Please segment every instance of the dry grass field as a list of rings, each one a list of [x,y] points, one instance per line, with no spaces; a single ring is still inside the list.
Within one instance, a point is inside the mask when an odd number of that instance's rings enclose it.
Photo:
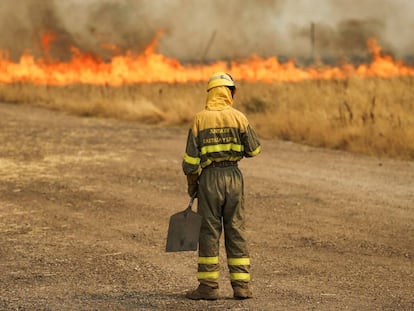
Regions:
[[[297,142],[314,146],[345,150],[353,152],[404,159],[414,159],[414,96],[412,92],[414,84],[414,77],[384,79],[376,78],[367,79],[355,78],[347,80],[311,81],[296,83],[239,83],[234,106],[246,113],[261,137],[270,139],[275,138]],[[68,112],[83,116],[97,116],[138,121],[151,124],[187,126],[195,112],[203,108],[205,97],[205,83],[170,84],[160,83],[126,85],[118,87],[85,85],[55,86],[39,86],[28,84],[10,84],[0,85],[0,102],[29,103],[35,105]]]

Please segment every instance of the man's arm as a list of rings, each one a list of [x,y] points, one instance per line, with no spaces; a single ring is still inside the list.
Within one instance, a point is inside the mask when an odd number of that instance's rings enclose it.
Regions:
[[[257,155],[261,152],[261,146],[260,141],[257,136],[253,128],[252,128],[249,124],[246,129],[246,132],[242,134],[242,142],[244,146],[244,156],[247,157],[253,157]]]

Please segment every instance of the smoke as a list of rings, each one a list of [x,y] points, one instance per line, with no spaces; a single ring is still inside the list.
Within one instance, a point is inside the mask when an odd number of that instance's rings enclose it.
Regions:
[[[376,37],[383,49],[397,57],[413,54],[414,39],[410,31],[414,25],[414,2],[409,0],[298,0],[294,1],[282,0],[208,0],[64,0],[15,0],[0,2],[0,26],[2,30],[0,49],[9,51],[11,59],[17,60],[27,49],[38,56],[45,56],[40,43],[42,34],[47,32],[57,34],[48,55],[56,59],[66,60],[71,56],[70,47],[75,46],[81,51],[105,58],[131,50],[138,52],[148,45],[159,30],[164,31],[158,46],[159,53],[185,61],[196,61],[243,58],[254,54],[264,57],[270,56],[303,57],[318,56],[343,57],[367,55],[366,42],[369,37]]]

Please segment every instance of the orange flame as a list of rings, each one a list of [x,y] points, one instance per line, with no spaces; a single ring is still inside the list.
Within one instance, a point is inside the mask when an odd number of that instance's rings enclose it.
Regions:
[[[229,64],[223,60],[210,64],[183,65],[177,59],[169,58],[155,51],[160,35],[155,38],[142,53],[137,54],[130,51],[122,55],[113,56],[109,61],[104,61],[91,55],[83,53],[76,47],[71,48],[71,58],[68,62],[50,61],[48,55],[52,42],[57,38],[53,33],[47,33],[42,38],[42,45],[47,59],[37,59],[30,53],[25,53],[17,63],[12,61],[6,56],[8,52],[0,51],[0,83],[5,84],[19,82],[47,85],[92,84],[118,86],[124,84],[161,82],[172,83],[179,83],[205,81],[206,77],[216,71],[228,71],[239,80],[254,82],[295,82],[314,79],[346,79],[352,77],[386,77],[414,75],[414,68],[394,60],[391,56],[381,54],[381,49],[375,39],[369,39],[368,46],[374,60],[370,64],[355,65],[347,63],[340,66],[325,66],[321,68],[314,67],[302,68],[298,67],[293,60],[281,64],[276,57],[262,58],[255,56],[239,61],[233,61]]]
[[[52,42],[56,39],[56,35],[55,34],[51,32],[46,32],[48,33],[43,34],[41,38],[41,44],[44,51],[49,51],[51,47]]]

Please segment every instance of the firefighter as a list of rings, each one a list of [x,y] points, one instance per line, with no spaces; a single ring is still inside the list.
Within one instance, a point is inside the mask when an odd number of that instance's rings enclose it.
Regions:
[[[195,300],[216,300],[218,296],[219,264],[219,241],[223,228],[227,261],[233,293],[235,299],[243,299],[252,298],[252,292],[249,286],[250,276],[250,259],[246,243],[244,201],[244,187],[242,174],[238,167],[238,161],[245,157],[253,157],[261,153],[261,146],[259,140],[244,114],[233,108],[233,98],[236,91],[236,86],[233,79],[229,74],[222,72],[217,72],[209,79],[207,89],[207,97],[205,109],[196,114],[188,134],[186,148],[182,166],[188,185],[188,193],[191,197],[196,194],[198,199],[198,212],[203,218],[200,234],[199,243],[198,271],[197,276],[200,285],[195,290],[187,292],[186,297]]]

